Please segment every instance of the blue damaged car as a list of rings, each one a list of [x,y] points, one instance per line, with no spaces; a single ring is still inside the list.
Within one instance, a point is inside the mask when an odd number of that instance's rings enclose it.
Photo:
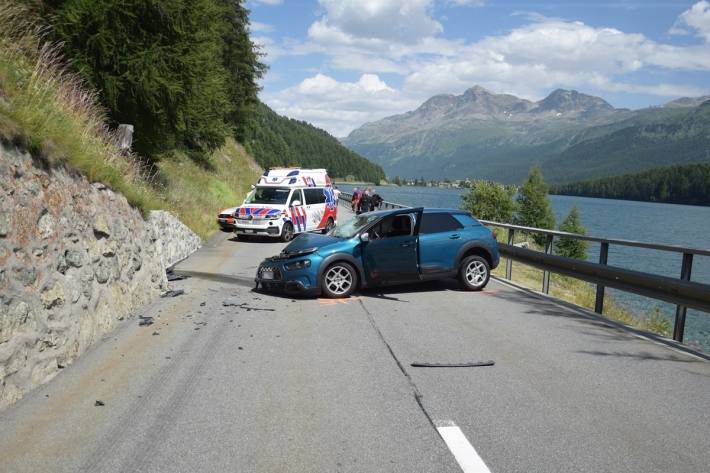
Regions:
[[[491,231],[480,223],[468,212],[451,209],[408,208],[364,213],[324,235],[309,233],[298,236],[278,255],[264,260],[258,268],[255,282],[265,290],[290,293],[319,294],[333,298],[347,297],[360,288],[409,283],[446,278],[457,278],[464,290],[478,291],[484,288],[489,281],[490,271],[499,264],[499,255],[497,243]]]

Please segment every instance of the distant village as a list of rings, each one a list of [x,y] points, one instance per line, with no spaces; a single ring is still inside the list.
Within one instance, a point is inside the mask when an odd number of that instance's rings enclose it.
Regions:
[[[394,185],[401,186],[437,187],[442,188],[471,188],[472,181],[468,178],[464,180],[459,179],[457,180],[446,179],[440,180],[425,180],[423,177],[418,179],[408,179],[397,176],[389,182]]]

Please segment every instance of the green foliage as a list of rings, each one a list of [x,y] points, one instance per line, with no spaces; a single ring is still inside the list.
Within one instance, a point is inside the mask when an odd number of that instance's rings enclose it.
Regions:
[[[560,238],[555,243],[555,249],[557,254],[565,257],[583,260],[586,259],[587,246],[587,242],[583,240],[578,240],[570,238]],[[582,235],[586,235],[586,229],[582,224],[578,209],[575,205],[565,219],[560,225],[558,230]]]
[[[267,67],[258,60],[261,56],[256,45],[250,40],[248,27],[249,23],[248,12],[243,5],[243,0],[215,0],[221,9],[222,23],[220,30],[223,43],[223,64],[229,76],[227,87],[227,92],[230,102],[234,108],[229,116],[229,121],[235,127],[236,137],[240,142],[244,141],[247,123],[250,119],[254,108],[258,103],[257,95],[259,88],[257,81],[265,74]]]
[[[516,206],[513,198],[514,192],[514,188],[490,181],[478,181],[472,181],[470,191],[462,196],[462,207],[470,212],[476,217],[480,219],[508,223],[512,221]]]
[[[62,52],[89,84],[100,92],[100,97],[114,123],[130,123],[135,126],[134,149],[141,154],[151,158],[175,148],[185,149],[191,157],[203,160],[208,152],[222,145],[226,137],[236,132],[238,136],[243,133],[251,108],[257,102],[258,80],[267,69],[259,60],[259,53],[249,37],[247,11],[240,0],[67,0],[45,2],[45,8],[40,13],[53,29],[54,38],[63,44]]]
[[[342,146],[336,139],[325,131],[304,122],[280,116],[262,103],[254,108],[253,118],[246,125],[244,145],[262,167],[289,166],[298,166],[310,168],[326,168],[331,176],[353,176],[357,180],[377,183],[385,177],[381,167],[370,162],[364,158]]]
[[[564,185],[553,188],[553,193],[565,195],[576,195],[603,198],[609,198],[702,205],[710,205],[710,164],[695,164],[693,165],[675,166],[656,169],[637,174],[631,174]]]
[[[516,223],[525,226],[547,229],[554,229],[555,225],[555,220],[548,197],[548,187],[539,168],[535,165],[530,171],[520,190],[517,200],[518,202],[518,212],[516,218]],[[536,234],[532,236],[536,243],[540,245],[544,245],[546,238],[544,235]]]

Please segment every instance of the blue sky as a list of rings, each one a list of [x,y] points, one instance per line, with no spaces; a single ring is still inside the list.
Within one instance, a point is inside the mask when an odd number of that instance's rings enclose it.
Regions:
[[[678,97],[710,94],[710,1],[667,0],[575,1],[544,2],[499,0],[249,0],[246,5],[251,10],[252,40],[261,45],[270,69],[263,81],[262,100],[283,115],[310,122],[340,137],[364,123],[411,110],[435,93],[459,94],[477,84],[497,93],[508,93],[533,100],[539,100],[557,88],[565,88],[603,97],[614,106],[634,109],[661,104]]]

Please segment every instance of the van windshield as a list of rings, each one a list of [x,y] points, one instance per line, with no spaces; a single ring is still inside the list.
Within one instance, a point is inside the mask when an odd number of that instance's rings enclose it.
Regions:
[[[380,218],[380,216],[374,215],[367,215],[363,214],[355,217],[342,224],[335,227],[329,234],[335,237],[346,239],[352,238],[371,223]]]
[[[260,204],[281,205],[285,205],[291,190],[290,188],[264,187],[257,187],[252,194],[247,197],[246,202],[248,204]]]

